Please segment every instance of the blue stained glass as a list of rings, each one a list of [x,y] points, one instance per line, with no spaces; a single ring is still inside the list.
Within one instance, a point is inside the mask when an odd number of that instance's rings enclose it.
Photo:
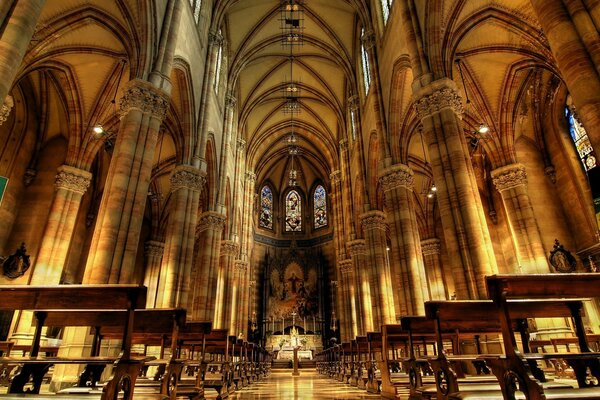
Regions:
[[[326,193],[325,189],[322,185],[318,185],[314,192],[314,222],[315,228],[320,228],[326,226],[328,222],[327,217],[327,210]]]
[[[264,186],[261,191],[261,211],[259,219],[260,226],[267,229],[273,229],[273,195],[271,190],[268,186]]]
[[[301,198],[298,192],[294,190],[291,190],[286,197],[286,221],[285,228],[286,232],[302,232],[302,209]]]

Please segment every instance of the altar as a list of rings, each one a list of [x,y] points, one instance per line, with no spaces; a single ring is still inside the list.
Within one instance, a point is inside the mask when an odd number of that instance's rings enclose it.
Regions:
[[[282,360],[293,360],[294,356],[293,347],[292,349],[286,348],[282,348],[277,354],[277,359]],[[313,358],[313,354],[311,350],[300,350],[299,348],[298,353],[298,359],[300,360],[305,359],[312,360]]]
[[[293,351],[296,346],[298,349],[298,358],[312,360],[313,358],[313,351],[315,351],[318,346],[315,345],[320,343],[321,339],[321,335],[300,335],[296,336],[284,335],[268,335],[266,346],[275,352],[277,352],[277,359],[288,360],[293,360]]]

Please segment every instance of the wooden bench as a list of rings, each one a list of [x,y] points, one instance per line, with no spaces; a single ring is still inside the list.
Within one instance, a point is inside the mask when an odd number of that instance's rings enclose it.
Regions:
[[[103,400],[115,399],[122,392],[124,400],[131,400],[136,380],[143,365],[149,358],[131,357],[132,334],[134,323],[134,310],[146,306],[146,288],[135,285],[60,285],[58,286],[0,286],[0,310],[26,310],[35,311],[36,325],[28,357],[0,357],[0,364],[18,364],[22,366],[21,371],[13,377],[8,390],[9,394],[29,393],[38,394],[45,374],[51,366],[58,364],[66,364],[103,365],[114,364],[113,375],[104,387],[101,396]],[[121,352],[118,357],[39,357],[42,329],[49,314],[48,310],[124,310],[123,329]],[[25,390],[25,386],[31,381],[32,387]]]
[[[382,360],[382,337],[381,332],[367,332],[368,352],[368,358],[366,366],[368,381],[367,380],[366,388],[369,393],[381,393],[381,371],[379,370],[379,366]]]
[[[368,340],[367,336],[357,336],[355,340],[356,340],[357,350],[357,360],[356,373],[357,387],[361,389],[366,389],[369,378],[367,370],[367,365],[369,358]]]

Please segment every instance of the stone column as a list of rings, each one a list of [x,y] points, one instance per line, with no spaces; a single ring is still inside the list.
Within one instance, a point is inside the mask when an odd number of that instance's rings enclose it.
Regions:
[[[1,20],[0,23],[0,107],[9,93],[31,40],[37,23],[46,0],[12,0],[12,13],[6,5],[0,6],[4,15],[0,15]],[[11,3],[11,1],[3,0],[3,2]]]
[[[137,254],[139,237],[145,208],[158,133],[169,103],[166,94],[145,81],[135,80],[129,82],[120,103],[121,121],[100,207],[86,267],[84,283],[129,283],[133,281],[135,261]]]
[[[441,245],[440,244],[440,240],[436,238],[432,238],[421,241],[421,246],[425,267],[426,279],[431,299],[434,300],[445,300],[449,299],[447,281],[442,266],[440,256]]]
[[[171,207],[166,235],[165,251],[160,272],[160,282],[157,297],[157,303],[161,308],[178,307],[189,308],[189,294],[191,282],[191,274],[194,252],[195,227],[197,219],[200,193],[205,182],[205,174],[195,167],[184,165],[179,165],[174,170],[171,176]]]
[[[596,23],[600,22],[600,8],[597,3],[589,8],[580,5],[580,1],[568,0],[530,0],[531,4],[538,17],[539,22],[548,41],[562,78],[565,82],[573,99],[577,112],[585,127],[593,147],[598,151],[600,147],[600,84],[600,52],[598,52],[598,33],[596,25],[590,21],[590,16],[595,19]]]
[[[192,275],[193,291],[193,301],[189,320],[215,321],[215,299],[217,292],[220,252],[221,237],[226,217],[225,215],[212,211],[207,211],[200,216],[197,228],[198,241],[196,245],[197,250],[196,265],[195,271]]]
[[[498,168],[491,172],[492,179],[496,189],[500,192],[508,218],[519,263],[524,273],[546,273],[550,271],[537,222],[527,189],[527,176],[525,166],[517,163]],[[518,273],[522,271],[517,264],[511,272]]]
[[[235,281],[235,273],[234,264],[235,258],[239,253],[239,245],[233,241],[229,240],[222,240],[220,244],[220,262],[218,272],[218,281],[215,305],[215,324],[217,328],[224,328],[230,329],[235,329],[235,324],[232,324],[233,315],[232,314],[236,305],[239,286],[239,280]]]
[[[238,283],[238,293],[236,303],[232,307],[232,317],[233,331],[236,334],[242,333],[244,338],[248,339],[249,303],[249,297],[250,293],[249,286],[250,279],[249,278],[248,262],[241,260],[235,260],[234,264],[235,278]]]
[[[252,232],[254,213],[254,195],[256,179],[256,174],[251,171],[247,171],[245,175],[244,196],[242,226],[241,256],[245,260],[250,260],[250,253],[252,238]]]
[[[414,207],[413,192],[414,172],[407,165],[397,164],[382,171],[379,180],[384,191],[386,210],[391,231],[391,249],[390,266],[392,273],[392,281],[397,300],[396,309],[400,316],[413,315],[424,315],[424,301],[428,300],[428,293],[424,289],[425,273],[420,243],[417,221]]]
[[[357,299],[356,307],[357,313],[357,325],[358,335],[365,335],[367,331],[372,331],[374,326],[373,321],[374,317],[371,297],[370,280],[368,268],[366,266],[366,245],[364,239],[357,239],[347,243],[348,253],[351,258],[353,266],[353,270],[355,293],[353,297]]]
[[[30,284],[59,284],[67,258],[82,198],[90,184],[92,176],[90,172],[66,165],[62,165],[58,170],[55,183],[55,193],[50,212],[45,228]]]
[[[342,341],[348,341],[354,339],[359,333],[359,317],[358,312],[359,302],[353,263],[351,259],[346,259],[338,262],[338,266],[341,278],[341,283],[340,290],[342,297],[343,315],[340,316],[342,331]]]
[[[444,232],[444,237],[453,275],[455,279],[457,296],[461,299],[477,299],[486,297],[485,276],[498,272],[490,236],[465,138],[461,120],[462,104],[454,82],[445,78],[433,82],[414,92],[415,103],[422,125],[425,140],[427,144],[434,178],[437,188],[437,199]]]
[[[158,289],[161,266],[165,245],[164,242],[154,240],[150,240],[145,243],[145,249],[146,267],[144,277],[144,286],[148,287],[146,308],[156,308],[157,306]]]
[[[387,244],[386,235],[387,225],[385,221],[385,214],[380,211],[369,211],[359,216],[365,237],[367,254],[365,268],[368,270],[373,311],[373,328],[378,331],[381,325],[395,323],[395,315],[393,295],[389,265],[386,261],[386,250]]]

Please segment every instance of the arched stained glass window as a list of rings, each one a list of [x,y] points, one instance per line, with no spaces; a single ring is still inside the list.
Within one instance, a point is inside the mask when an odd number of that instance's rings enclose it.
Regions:
[[[202,0],[195,0],[195,1],[194,8],[194,19],[197,24],[199,22],[201,9],[202,4]],[[193,1],[194,1],[194,0],[190,0]]]
[[[261,191],[261,211],[259,219],[259,223],[261,227],[268,229],[273,229],[273,194],[269,186],[265,185]]]
[[[364,83],[365,93],[368,94],[370,88],[371,80],[371,75],[369,59],[367,51],[364,45],[365,44],[361,44],[361,52],[362,70]],[[364,33],[364,27],[361,32],[361,37],[364,37],[365,31]]]
[[[565,110],[565,114],[568,120],[570,133],[573,141],[576,147],[577,151],[586,171],[596,167],[597,165],[597,161],[594,150],[591,145],[586,131],[582,124],[577,119],[575,114],[571,108],[567,106]]]
[[[383,15],[384,24],[387,24],[391,10],[393,0],[381,0],[382,11]]]
[[[220,82],[222,71],[221,72],[222,67],[223,57],[223,44],[221,43],[217,51],[217,57],[215,69],[215,81],[214,83],[216,92],[218,93],[219,92]],[[221,34],[221,30],[219,30],[219,37]]]
[[[328,222],[327,217],[327,210],[326,193],[325,189],[322,185],[318,185],[315,190],[313,198],[314,202],[314,223],[315,229],[327,226]]]
[[[301,198],[299,194],[296,190],[291,190],[286,197],[285,202],[286,217],[285,222],[285,232],[302,232],[302,209]]]

